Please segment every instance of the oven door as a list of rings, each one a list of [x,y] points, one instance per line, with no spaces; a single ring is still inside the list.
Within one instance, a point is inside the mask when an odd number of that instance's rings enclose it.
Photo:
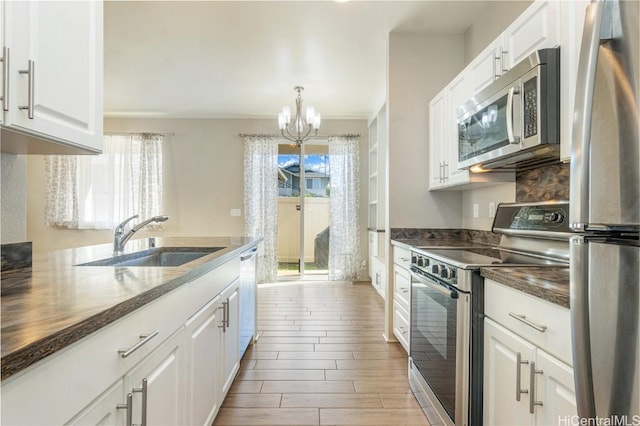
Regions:
[[[470,294],[458,290],[454,287],[415,271],[411,271],[412,280],[411,287],[411,325],[410,356],[416,368],[439,402],[449,418],[458,425],[468,425],[469,384],[470,305]]]

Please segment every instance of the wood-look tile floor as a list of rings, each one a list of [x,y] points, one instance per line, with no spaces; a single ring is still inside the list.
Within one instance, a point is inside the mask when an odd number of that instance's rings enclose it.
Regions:
[[[258,341],[246,353],[235,381],[213,425],[425,425],[429,424],[410,391],[407,370],[407,354],[399,344],[385,342],[382,336],[384,320],[384,308],[383,301],[369,283],[325,282],[290,282],[258,286]]]

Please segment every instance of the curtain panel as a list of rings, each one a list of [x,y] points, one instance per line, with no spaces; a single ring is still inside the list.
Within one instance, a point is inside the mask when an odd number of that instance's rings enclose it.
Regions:
[[[331,168],[330,187],[330,211],[331,215],[328,272],[330,280],[357,280],[360,276],[361,267],[360,251],[359,176],[359,138],[354,136],[331,136],[329,140],[329,155]]]
[[[277,278],[277,268],[278,264],[277,253],[278,188],[278,138],[265,136],[245,136],[244,141],[244,193],[245,235],[263,238],[258,247],[257,260],[257,283],[275,282]]]
[[[139,134],[107,135],[104,139],[103,153],[95,156],[45,156],[46,186],[45,224],[49,226],[77,229],[112,229],[123,220],[135,214],[139,215],[141,219],[162,214],[163,202],[162,173],[162,143],[165,136],[158,134],[143,133]],[[161,230],[164,224],[159,223],[149,226]]]

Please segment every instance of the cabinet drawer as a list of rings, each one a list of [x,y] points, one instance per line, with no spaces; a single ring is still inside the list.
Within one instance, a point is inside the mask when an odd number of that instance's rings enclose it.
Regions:
[[[396,264],[394,267],[394,298],[408,313],[410,304],[410,297],[411,285],[410,276],[409,272],[405,269],[400,267]]]
[[[510,288],[489,279],[485,279],[485,315],[568,364],[572,365],[571,333],[570,324],[570,310],[560,306]]]
[[[407,353],[409,353],[409,315],[400,304],[396,301],[394,304],[394,317],[393,330],[394,334],[398,340],[402,345]]]
[[[411,255],[410,250],[400,247],[394,245],[393,252],[393,257],[394,263],[399,265],[409,270],[410,266],[411,260]]]

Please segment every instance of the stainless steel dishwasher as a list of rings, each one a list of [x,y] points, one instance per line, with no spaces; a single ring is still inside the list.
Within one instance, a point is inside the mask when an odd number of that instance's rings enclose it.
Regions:
[[[240,321],[240,357],[242,357],[250,344],[252,344],[256,334],[257,287],[256,280],[256,259],[257,247],[254,247],[241,254],[240,287],[240,312],[241,316]]]

